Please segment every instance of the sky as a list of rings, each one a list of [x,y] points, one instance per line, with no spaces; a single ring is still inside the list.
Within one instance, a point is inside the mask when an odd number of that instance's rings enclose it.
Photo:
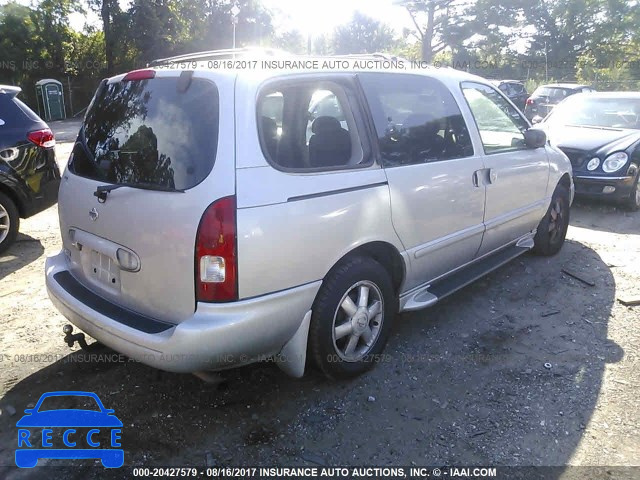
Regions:
[[[410,17],[404,8],[393,4],[395,0],[262,0],[263,4],[273,12],[273,21],[277,30],[299,30],[304,34],[316,36],[333,31],[337,26],[348,22],[355,11],[359,11],[369,16],[389,24],[400,35],[404,27],[413,27]],[[99,17],[94,11],[88,11],[86,15],[76,13],[71,15],[70,24],[73,28],[79,31],[83,29],[85,22],[99,26]],[[19,3],[27,5],[32,4],[31,0],[18,0]],[[126,0],[120,0],[121,6],[126,7],[130,2]],[[0,5],[8,3],[8,0],[0,0]]]
[[[412,21],[405,8],[393,4],[392,0],[262,0],[264,5],[273,11],[276,28],[282,28],[286,30],[297,29],[304,33],[310,34],[314,36],[331,32],[337,26],[348,22],[355,11],[359,11],[373,18],[384,21],[401,34],[404,27],[412,27]]]

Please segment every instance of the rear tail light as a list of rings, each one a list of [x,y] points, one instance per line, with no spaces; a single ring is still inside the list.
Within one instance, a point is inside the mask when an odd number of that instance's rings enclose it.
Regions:
[[[123,79],[123,81],[136,81],[153,79],[156,73],[155,70],[149,69],[145,69],[141,70],[135,70],[127,73]]]
[[[531,98],[528,98],[526,101],[526,105],[532,105],[536,102]]]
[[[46,148],[51,148],[55,146],[55,138],[53,132],[47,128],[30,132],[27,135],[27,139],[33,143],[41,147]]]
[[[230,302],[238,299],[237,277],[236,200],[234,196],[220,199],[209,206],[203,215],[197,232],[195,252],[195,268],[196,302]]]

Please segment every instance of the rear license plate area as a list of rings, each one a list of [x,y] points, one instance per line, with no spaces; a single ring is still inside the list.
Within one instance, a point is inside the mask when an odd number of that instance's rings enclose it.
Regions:
[[[86,276],[92,279],[95,283],[113,290],[120,290],[120,269],[118,264],[110,257],[94,250],[90,250],[87,252],[89,261],[85,263],[85,272]]]

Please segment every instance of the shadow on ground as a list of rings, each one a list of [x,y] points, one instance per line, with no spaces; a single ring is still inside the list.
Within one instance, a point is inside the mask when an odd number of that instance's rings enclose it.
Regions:
[[[429,310],[399,316],[384,359],[372,372],[349,382],[332,383],[313,372],[300,380],[289,379],[274,366],[266,363],[225,372],[226,383],[218,387],[204,383],[192,376],[163,373],[97,349],[92,355],[76,352],[28,376],[7,393],[1,403],[14,405],[18,413],[12,417],[0,416],[0,475],[6,478],[39,477],[40,470],[22,471],[10,467],[17,438],[15,423],[24,409],[46,391],[81,390],[96,392],[124,423],[122,437],[126,465],[372,465],[566,465],[583,436],[601,389],[605,365],[622,360],[623,350],[607,338],[607,325],[615,294],[615,280],[596,252],[577,242],[568,242],[560,255],[550,258],[523,256]],[[64,471],[71,478],[95,478],[119,474],[90,467],[92,461],[81,461],[82,466]],[[588,286],[560,272],[568,264],[575,271],[588,270],[597,286]]]
[[[14,272],[15,272],[28,265],[39,258],[44,252],[44,248],[41,241],[25,234],[19,233],[15,243],[6,251],[0,255],[0,280]],[[0,292],[0,295],[4,296],[12,293],[10,288],[8,292]]]
[[[606,202],[590,199],[577,198],[571,209],[571,224],[583,228],[604,232],[608,232],[620,234],[630,234],[640,235],[640,212],[634,212],[624,207],[611,202]]]

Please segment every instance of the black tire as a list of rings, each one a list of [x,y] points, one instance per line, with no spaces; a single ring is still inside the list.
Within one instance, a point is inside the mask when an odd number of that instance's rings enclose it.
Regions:
[[[20,219],[18,210],[13,201],[3,193],[0,193],[0,254],[7,250],[14,242],[18,233]]]
[[[639,183],[640,179],[640,174],[636,177],[633,188],[628,199],[627,199],[625,203],[627,208],[631,211],[636,211],[640,210],[640,187]]]
[[[325,279],[314,303],[309,334],[309,354],[314,363],[329,379],[341,379],[355,377],[371,369],[378,360],[389,338],[392,325],[397,309],[397,300],[389,274],[384,267],[374,260],[366,257],[353,257],[334,268]],[[361,287],[368,288],[367,306],[357,307],[358,301],[363,297]],[[350,353],[349,345],[353,337],[357,337]],[[338,334],[343,336],[336,338],[337,327],[342,327]],[[381,304],[377,308],[373,308],[378,300]],[[348,311],[356,311],[350,317]],[[355,306],[348,303],[347,296]],[[348,309],[340,306],[347,303]]]
[[[551,256],[557,254],[563,246],[568,228],[570,219],[570,194],[568,189],[562,185],[558,185],[555,190],[548,210],[539,225],[534,240],[534,247],[532,251],[537,255],[546,256]]]

